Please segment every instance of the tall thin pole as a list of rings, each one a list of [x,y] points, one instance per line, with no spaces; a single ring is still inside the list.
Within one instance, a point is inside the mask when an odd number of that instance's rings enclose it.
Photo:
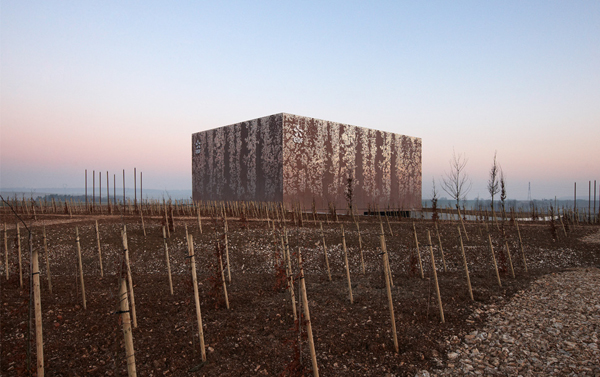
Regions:
[[[588,206],[588,222],[591,222],[591,180],[589,181]]]
[[[124,224],[122,232],[122,240],[124,252],[125,259],[125,263],[127,268],[127,279],[129,290],[129,295],[131,298],[131,316],[132,320],[133,328],[137,328],[137,320],[134,295],[132,277],[129,256],[129,252],[128,247],[126,226]]]
[[[594,216],[596,216],[596,195],[597,191],[596,186],[596,180],[594,180]]]
[[[577,207],[576,196],[576,182],[574,182],[574,215],[576,212]]]
[[[188,235],[188,257],[190,258],[191,264],[192,278],[196,310],[198,326],[200,344],[201,354],[202,361],[206,361],[206,355],[204,341],[203,325],[202,320],[201,311],[198,288],[196,267],[195,258],[195,253],[193,241],[193,235]]]
[[[44,375],[43,339],[41,306],[40,283],[40,276],[38,254],[37,249],[32,249],[32,235],[30,231],[29,236],[29,241],[30,253],[32,256],[32,273],[34,293],[35,322],[36,344],[37,366],[37,377],[43,377]]]
[[[348,258],[346,245],[344,227],[343,229],[343,224],[340,224],[342,233],[342,242],[344,254],[344,260],[347,278],[348,287],[349,291],[349,298],[351,305],[353,302],[353,298],[351,280],[350,276]]]
[[[443,307],[441,297],[437,275],[435,261],[432,244],[431,239],[430,232],[428,229],[427,233],[430,250],[430,254],[435,285],[438,302],[440,313],[441,322],[444,323],[445,321]]]
[[[474,300],[469,273],[468,266],[464,249],[461,233],[459,225],[457,228],[458,230],[459,239],[461,247],[461,249],[466,276],[467,284],[471,300]]]
[[[169,282],[170,292],[172,296],[173,294],[173,288],[171,272],[169,256],[168,248],[166,238],[167,240],[166,235],[165,226],[162,226],[163,237],[165,253],[166,263],[168,272]]]
[[[99,172],[99,201],[100,211],[102,208],[101,191],[101,186],[102,174],[103,173]]]
[[[17,221],[16,225],[17,239],[18,258],[19,266],[20,286],[22,289],[23,285],[22,266],[22,260],[21,243],[19,223]]]
[[[124,339],[125,343],[127,368],[129,377],[133,377],[137,376],[135,360],[135,354],[133,342],[131,320],[126,280],[122,277],[120,284],[120,289],[119,293],[120,299],[120,306],[121,320],[123,328]]]
[[[134,166],[134,210],[137,210],[137,196],[136,181],[137,172],[136,174],[136,168]]]
[[[8,254],[8,250],[7,231],[7,225],[5,221],[4,226],[4,240],[5,260],[5,264],[6,280],[9,280],[9,269]]]
[[[87,169],[85,169],[85,200],[86,210],[87,212],[88,205],[87,188]]]
[[[125,213],[126,206],[125,197],[125,171],[123,168],[123,213]]]
[[[142,181],[143,175],[142,177],[143,172],[140,172],[140,207],[143,202],[143,179]]]
[[[92,207],[92,211],[94,211],[95,203],[95,170],[93,170],[93,184],[92,186],[93,190]]]
[[[313,369],[313,377],[319,377],[319,371],[317,362],[315,349],[312,328],[312,323],[310,318],[309,303],[307,296],[306,287],[303,268],[302,259],[300,251],[300,246],[298,246],[298,263],[300,270],[300,285],[301,297],[304,310],[304,314],[306,323],[306,327],[309,344],[309,348],[311,357],[311,361]]]
[[[383,258],[384,281],[385,279],[388,300],[388,304],[389,308],[393,339],[396,354],[399,350],[395,320],[395,318],[391,288],[391,279],[389,276],[389,268],[388,264],[389,262],[387,254],[387,250],[382,224],[380,223],[381,227],[380,240],[380,245],[382,253]]]
[[[83,308],[86,309],[86,298],[85,294],[84,277],[82,267],[82,260],[81,251],[80,240],[78,232],[78,227],[76,227],[76,238],[78,257],[78,264],[80,276],[80,281],[82,289]]]
[[[109,175],[107,170],[106,174],[107,188],[107,204],[110,209],[110,199],[109,182]]]

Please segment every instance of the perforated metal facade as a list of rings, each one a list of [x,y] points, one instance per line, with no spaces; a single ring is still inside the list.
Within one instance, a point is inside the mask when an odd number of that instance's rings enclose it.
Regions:
[[[421,138],[412,137],[307,117],[283,113],[192,134],[193,200],[248,200],[298,203],[309,210],[314,202],[318,210],[326,209],[331,201],[341,210],[347,207],[349,186],[352,192],[352,203],[357,209],[393,207],[408,210],[421,209]]]

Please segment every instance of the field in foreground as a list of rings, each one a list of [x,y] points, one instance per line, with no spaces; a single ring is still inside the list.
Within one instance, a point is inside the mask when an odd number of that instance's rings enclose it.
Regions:
[[[127,371],[119,311],[118,287],[123,251],[120,230],[126,224],[138,325],[133,331],[136,363],[139,375],[289,375],[311,374],[311,362],[305,335],[306,323],[294,323],[290,295],[282,281],[280,223],[275,233],[264,221],[228,220],[228,241],[231,281],[227,286],[230,309],[226,309],[216,251],[217,241],[224,247],[223,220],[204,218],[202,235],[195,217],[177,218],[174,230],[167,239],[175,295],[170,294],[160,218],[145,217],[145,237],[139,217],[95,216],[45,216],[52,288],[49,293],[44,253],[40,257],[45,368],[48,376],[126,376]],[[446,266],[445,270],[434,224],[430,221],[415,221],[424,276],[420,275],[412,220],[383,222],[394,286],[392,290],[399,347],[398,354],[394,350],[380,244],[380,224],[376,218],[361,217],[360,224],[365,274],[362,270],[357,228],[347,217],[340,217],[340,223],[323,223],[332,281],[328,279],[319,224],[305,221],[301,228],[288,219],[287,227],[296,299],[299,295],[297,252],[301,250],[318,366],[321,375],[413,375],[420,370],[433,368],[447,357],[451,337],[470,333],[483,326],[486,318],[479,307],[502,304],[542,275],[578,266],[600,266],[599,245],[582,240],[597,235],[598,226],[580,225],[552,233],[547,223],[519,224],[523,245],[522,254],[515,225],[505,224],[506,239],[495,223],[488,224],[502,285],[498,286],[485,224],[468,223],[463,239],[475,300],[469,298],[456,222],[444,221],[438,224]],[[21,227],[24,284],[20,287],[14,225],[7,232],[10,280],[5,280],[5,265],[0,268],[2,285],[0,372],[7,376],[27,375],[28,347],[31,343],[31,366],[35,366],[35,337],[30,329],[29,258],[26,231]],[[195,307],[184,224],[194,239],[207,362],[201,362]],[[445,319],[441,324],[433,276],[427,230],[431,235]],[[83,310],[75,234],[76,225],[80,235],[87,307]],[[340,225],[344,225],[354,303],[350,304]],[[33,247],[42,251],[42,221],[32,222]],[[100,276],[95,226],[96,219],[99,225],[104,277]],[[505,240],[512,255],[515,277],[511,275]],[[7,215],[2,220],[14,224],[14,218]],[[525,273],[523,253],[529,270]]]

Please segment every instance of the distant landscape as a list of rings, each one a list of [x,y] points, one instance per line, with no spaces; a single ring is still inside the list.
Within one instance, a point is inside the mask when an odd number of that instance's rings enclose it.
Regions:
[[[47,197],[64,200],[65,198],[76,200],[85,199],[85,188],[41,188],[37,189],[27,188],[9,188],[5,189],[0,189],[0,196],[14,198],[15,194],[19,198],[34,199]],[[164,199],[180,200],[191,199],[191,190],[142,189],[143,199]],[[112,201],[114,191],[116,194],[116,198],[122,200],[123,194],[123,187],[118,187],[114,190],[111,186],[109,195]],[[103,187],[101,197],[97,189],[95,192],[96,200],[102,199],[102,203],[105,203],[107,199],[106,189]],[[126,188],[125,193],[126,198],[134,199],[135,193],[133,188]],[[91,200],[93,194],[91,188],[88,188],[88,198]],[[140,191],[138,187],[138,196],[140,195]]]
[[[0,190],[0,194],[5,198],[14,198],[14,197],[30,199],[49,199],[63,200],[85,201],[85,188],[42,188],[38,189],[26,188],[9,188]],[[506,208],[522,209],[529,208],[532,204],[539,209],[547,210],[552,206],[559,209],[564,208],[573,209],[573,198],[561,197],[555,200],[546,198],[527,200],[506,199]],[[192,190],[143,189],[143,200],[169,199],[176,200],[187,200],[192,198]],[[490,208],[491,200],[487,199],[476,198],[461,201],[461,205],[468,209],[480,209]],[[587,210],[590,206],[592,211],[600,209],[600,198],[596,198],[596,204],[592,195],[592,199],[577,197],[577,208]],[[438,208],[455,207],[455,201],[442,196],[438,201]],[[110,197],[113,202],[113,195],[116,190],[116,200],[122,200],[123,194],[123,188],[118,186],[115,190],[110,188]],[[96,189],[95,196],[97,203],[101,198],[102,204],[107,202],[106,189],[103,189],[101,197]],[[422,208],[430,208],[432,204],[430,198],[422,198]],[[135,195],[133,188],[126,188],[125,193],[126,198],[133,199]],[[91,188],[88,188],[88,200],[92,200],[93,194]],[[498,200],[494,206],[499,209],[501,204]],[[141,193],[138,188],[138,196]]]

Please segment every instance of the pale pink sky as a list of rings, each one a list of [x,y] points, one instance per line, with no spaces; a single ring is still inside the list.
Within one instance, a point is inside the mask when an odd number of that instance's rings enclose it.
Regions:
[[[142,7],[116,2],[111,4],[3,1],[0,23],[0,188],[83,187],[83,169],[119,174],[126,168],[129,182],[134,167],[144,172],[144,187],[160,189],[191,189],[191,133],[280,112],[286,112],[420,137],[423,141],[423,198],[431,196],[431,178],[439,182],[454,151],[466,154],[473,188],[468,198],[486,198],[487,174],[495,151],[507,177],[509,198],[526,199],[529,181],[535,198],[571,197],[575,180],[581,196],[587,196],[588,180],[600,179],[600,2],[440,2],[414,3],[380,2],[375,5],[321,2],[244,4],[154,3]]]

